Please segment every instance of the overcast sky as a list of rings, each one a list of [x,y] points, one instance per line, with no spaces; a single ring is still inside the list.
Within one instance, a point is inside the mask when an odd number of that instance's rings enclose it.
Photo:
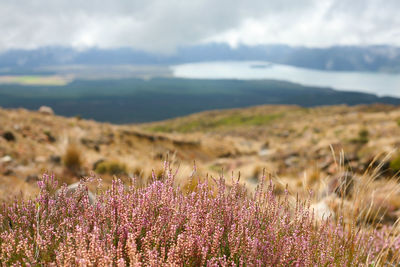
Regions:
[[[172,52],[176,47],[213,41],[226,42],[234,46],[242,43],[247,44],[282,43],[292,45],[303,45],[317,47],[336,45],[349,45],[388,44],[400,46],[400,0],[187,0],[30,0],[0,0],[0,50],[15,48],[32,48],[49,45],[63,45],[83,48],[92,46],[103,47],[113,47],[128,46],[156,52]]]

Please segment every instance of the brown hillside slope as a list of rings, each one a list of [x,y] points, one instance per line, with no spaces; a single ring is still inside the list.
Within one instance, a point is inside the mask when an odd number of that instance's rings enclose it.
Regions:
[[[179,179],[185,184],[196,160],[197,177],[216,176],[223,170],[227,177],[240,171],[243,183],[251,189],[255,187],[264,168],[278,183],[278,192],[287,183],[291,192],[302,192],[310,188],[314,190],[319,200],[333,192],[337,177],[346,171],[360,177],[368,167],[380,165],[380,172],[373,175],[380,179],[372,183],[382,189],[381,195],[398,184],[390,179],[400,167],[400,160],[396,160],[400,139],[400,108],[382,105],[350,107],[344,106],[305,108],[294,106],[260,106],[251,108],[204,112],[162,122],[134,125],[115,125],[86,120],[42,114],[21,109],[15,110],[0,109],[0,197],[5,199],[22,191],[26,198],[37,192],[35,181],[45,171],[55,174],[62,182],[71,183],[82,177],[97,173],[107,184],[114,175],[125,178],[133,176],[144,182],[151,176],[152,171],[158,176],[162,171],[162,162],[168,154],[175,167],[180,166]],[[395,192],[390,201],[392,217],[400,208],[400,192]],[[351,179],[351,186],[361,179]],[[393,153],[391,160],[384,156]],[[389,206],[384,199],[377,199]],[[381,154],[374,163],[373,158]],[[337,189],[336,195],[342,195]],[[341,151],[345,157],[340,158]]]

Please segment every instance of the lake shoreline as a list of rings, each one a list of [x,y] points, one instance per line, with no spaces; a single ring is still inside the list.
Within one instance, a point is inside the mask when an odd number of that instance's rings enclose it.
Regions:
[[[179,78],[202,79],[226,79],[249,80],[260,80],[269,79],[286,81],[300,84],[306,86],[313,86],[333,88],[342,91],[352,91],[375,94],[379,96],[387,96],[400,97],[400,74],[392,73],[368,72],[340,71],[325,71],[302,68],[287,65],[277,64],[265,61],[216,61],[212,62],[189,63],[171,66],[174,77]],[[268,66],[263,68],[258,67],[254,68],[254,66]]]

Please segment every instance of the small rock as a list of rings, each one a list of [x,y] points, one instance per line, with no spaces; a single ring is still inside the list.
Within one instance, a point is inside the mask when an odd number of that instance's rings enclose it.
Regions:
[[[299,159],[300,160],[297,156],[291,156],[287,158],[286,158],[284,162],[287,167],[292,167],[299,163]]]
[[[267,156],[271,154],[270,145],[269,147],[269,143],[268,141],[264,143],[261,147],[258,154],[260,155],[258,156]]]
[[[5,156],[1,158],[0,157],[0,162],[4,163],[8,163],[12,161],[13,160],[11,156],[7,155]]]
[[[12,142],[16,140],[15,136],[12,132],[8,131],[7,131],[3,133],[2,136],[3,138],[9,142]]]
[[[38,111],[40,111],[38,112],[44,115],[54,115],[54,112],[52,108],[47,106],[41,106]]]
[[[18,124],[14,124],[13,126],[14,130],[19,131],[21,130],[21,126]]]
[[[333,217],[334,216],[334,212],[332,211],[328,205],[325,200],[321,200],[320,202],[312,204],[310,207],[310,210],[314,212],[315,217],[321,220],[324,219],[326,219],[331,216]]]
[[[269,149],[265,148],[263,149],[261,149],[258,154],[260,155],[258,156],[267,156],[271,154],[271,151]]]
[[[78,189],[81,183],[77,182],[76,183],[69,185],[66,190],[66,194],[67,196],[71,196],[75,194]],[[89,201],[90,204],[95,204],[96,200],[96,196],[89,190],[86,187],[86,190],[81,193],[87,194]],[[58,191],[57,189],[56,196],[58,196],[61,192],[60,188]]]

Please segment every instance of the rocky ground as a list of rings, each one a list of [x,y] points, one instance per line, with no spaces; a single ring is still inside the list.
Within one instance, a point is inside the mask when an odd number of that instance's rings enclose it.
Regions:
[[[264,169],[266,175],[274,180],[277,193],[283,193],[285,186],[291,193],[306,194],[312,189],[315,210],[323,214],[334,214],[336,209],[346,207],[363,220],[374,220],[363,210],[374,210],[374,216],[383,217],[385,221],[392,222],[400,216],[400,192],[395,173],[400,169],[400,158],[397,153],[400,143],[400,108],[385,105],[351,107],[343,106],[304,108],[293,106],[262,106],[243,109],[204,112],[181,118],[161,122],[138,125],[115,125],[76,118],[66,118],[54,115],[49,109],[34,112],[21,109],[11,110],[0,109],[0,198],[5,200],[15,195],[30,197],[37,193],[36,182],[43,172],[54,173],[61,183],[72,183],[85,176],[101,176],[108,184],[114,175],[125,179],[135,176],[139,182],[144,183],[153,175],[160,177],[167,154],[176,169],[179,165],[178,181],[184,186],[190,186],[187,180],[196,164],[196,179],[224,174],[229,178],[240,174],[242,183],[251,191],[257,185]]]

